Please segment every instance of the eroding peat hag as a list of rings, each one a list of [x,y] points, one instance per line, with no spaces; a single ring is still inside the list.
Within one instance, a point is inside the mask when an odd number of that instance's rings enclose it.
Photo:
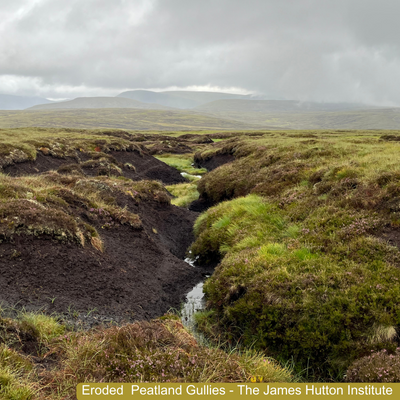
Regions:
[[[197,155],[197,159],[209,159],[222,153],[234,155],[235,160],[220,166],[207,174],[198,184],[200,199],[215,205],[199,217],[195,225],[196,241],[192,247],[193,254],[203,262],[220,263],[204,287],[209,308],[197,318],[200,328],[209,335],[256,348],[282,360],[293,360],[309,379],[342,380],[348,367],[356,360],[381,349],[394,356],[399,345],[400,259],[398,228],[400,224],[400,196],[399,145],[397,141],[382,141],[380,132],[313,132],[286,133],[282,132],[260,138],[243,137],[225,141]],[[381,356],[380,369],[389,359]],[[370,377],[377,376],[375,369]]]
[[[124,176],[133,180],[159,180],[166,184],[171,184],[182,183],[186,181],[179,172],[151,156],[145,147],[131,146],[126,149],[116,150],[109,150],[105,154],[98,145],[95,151],[82,152],[76,151],[74,155],[55,154],[50,153],[49,148],[43,147],[38,149],[35,160],[29,160],[17,161],[10,160],[9,164],[3,166],[3,172],[12,176],[21,176],[31,174],[36,174],[54,170],[64,174],[72,173],[79,174],[86,176]]]
[[[186,292],[201,279],[201,273],[187,265],[182,259],[192,240],[192,229],[195,213],[172,206],[168,193],[160,183],[152,181],[134,181],[113,177],[86,177],[50,172],[35,176],[18,177],[0,176],[1,199],[0,208],[1,228],[0,259],[1,281],[0,299],[3,304],[24,306],[29,309],[45,308],[50,311],[65,313],[71,310],[80,314],[95,310],[92,314],[119,320],[147,319],[162,315],[171,307],[178,308]]]
[[[185,293],[201,279],[201,272],[188,267],[183,261],[186,250],[193,240],[192,227],[197,213],[170,205],[171,196],[159,182],[170,185],[188,182],[177,169],[155,158],[150,154],[158,144],[181,153],[179,143],[188,149],[210,143],[212,139],[199,135],[186,134],[182,139],[164,135],[132,133],[125,131],[91,131],[67,129],[63,130],[35,128],[1,132],[0,164],[5,174],[1,176],[0,198],[1,236],[0,256],[3,275],[1,300],[4,304],[21,306],[34,309],[42,306],[51,311],[64,312],[69,309],[80,315],[91,310],[112,318],[129,320],[155,317],[161,315],[171,307],[179,308]]]

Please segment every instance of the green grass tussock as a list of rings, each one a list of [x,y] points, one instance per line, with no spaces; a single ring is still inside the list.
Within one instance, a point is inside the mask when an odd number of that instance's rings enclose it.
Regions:
[[[39,387],[40,377],[33,358],[26,353],[26,347],[29,343],[39,356],[46,357],[46,353],[50,350],[49,346],[52,340],[65,332],[65,326],[62,325],[53,317],[38,313],[19,312],[15,319],[7,318],[0,316],[0,398],[10,400],[26,400],[44,398],[39,395]]]
[[[166,186],[166,188],[175,198],[171,199],[171,204],[181,207],[187,207],[194,201],[198,199],[199,195],[197,189],[197,185],[192,183],[182,183],[184,184],[179,184]]]
[[[156,158],[170,166],[177,169],[179,172],[183,172],[192,175],[203,175],[208,171],[203,168],[197,168],[193,167],[193,154],[176,155],[178,154],[164,154],[161,156],[156,156]]]
[[[164,154],[161,156],[156,156],[156,158],[170,166],[177,169],[179,172],[183,173],[184,177],[190,181],[190,183],[177,184],[166,186],[166,189],[175,197],[171,200],[171,204],[181,207],[188,207],[190,203],[198,199],[199,195],[196,182],[200,179],[198,176],[203,175],[207,172],[205,168],[197,168],[193,167],[193,153],[180,155],[174,154]]]

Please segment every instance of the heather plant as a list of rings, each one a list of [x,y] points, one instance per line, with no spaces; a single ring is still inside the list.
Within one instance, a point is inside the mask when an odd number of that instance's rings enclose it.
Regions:
[[[398,348],[393,352],[389,352],[385,349],[376,352],[372,351],[370,355],[364,357],[353,362],[348,369],[346,375],[346,382],[370,382],[389,383],[400,382],[400,348]]]
[[[58,346],[66,352],[65,372],[80,377],[82,373],[87,374],[85,379],[92,379],[104,381],[131,382],[183,382],[220,381],[237,382],[248,381],[256,371],[267,381],[274,380],[292,380],[288,371],[278,365],[275,361],[250,352],[241,354],[233,353],[226,353],[219,349],[200,346],[190,334],[186,332],[180,322],[172,319],[165,319],[162,321],[142,322],[91,333],[90,337],[82,335],[61,337]],[[101,346],[92,346],[93,341]],[[84,368],[81,360],[86,360]]]
[[[235,351],[226,352],[221,349],[199,345],[191,334],[186,331],[179,320],[171,315],[167,315],[161,319],[148,322],[144,321],[120,326],[100,327],[87,331],[72,331],[52,317],[37,313],[23,313],[16,319],[1,317],[0,324],[0,396],[5,399],[58,398],[74,398],[77,383],[83,382],[244,382],[256,375],[263,378],[265,382],[290,382],[294,380],[290,370],[281,366],[274,360],[252,351],[239,352]],[[31,341],[33,336],[36,341],[37,348],[47,350],[38,353],[33,357],[23,353],[27,339]],[[36,363],[46,359],[50,359],[53,363],[50,369],[33,368]]]

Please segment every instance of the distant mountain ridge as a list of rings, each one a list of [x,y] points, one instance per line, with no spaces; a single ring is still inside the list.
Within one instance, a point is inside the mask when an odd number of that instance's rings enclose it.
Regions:
[[[157,104],[150,104],[128,98],[110,97],[80,97],[75,99],[49,104],[41,104],[28,108],[28,110],[50,110],[73,109],[90,109],[113,108],[122,108],[145,109],[152,109],[167,110],[172,108]]]
[[[25,96],[20,96],[4,94],[0,94],[0,110],[21,110],[40,104],[48,104],[53,102],[48,99],[34,96],[35,97]]]
[[[158,104],[170,107],[182,109],[190,109],[213,101],[225,99],[240,99],[244,100],[253,97],[250,95],[245,95],[216,92],[185,91],[171,91],[157,92],[145,90],[131,90],[133,91],[128,91],[118,94],[117,97],[129,98],[151,104]]]
[[[5,127],[28,126],[50,126],[99,127],[117,127],[123,129],[152,129],[156,130],[181,129],[400,129],[400,108],[387,108],[357,103],[331,103],[290,100],[268,100],[261,96],[233,94],[216,92],[176,91],[156,92],[143,90],[135,90],[122,93],[114,97],[83,97],[61,102],[54,102],[38,97],[27,97],[7,95],[0,95],[0,111],[2,104],[4,112],[0,112],[0,125]],[[26,112],[19,112],[26,104]]]
[[[373,109],[381,109],[384,107],[373,106],[357,103],[334,103],[312,102],[302,102],[295,100],[256,100],[248,99],[244,100],[236,99],[221,99],[204,104],[196,107],[195,110],[205,112],[263,112],[267,113],[274,112],[288,112],[293,113],[314,112],[318,112],[322,111],[327,112],[334,112]]]

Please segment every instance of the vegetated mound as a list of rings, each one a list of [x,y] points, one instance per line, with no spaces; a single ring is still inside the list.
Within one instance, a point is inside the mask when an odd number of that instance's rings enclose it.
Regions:
[[[192,153],[200,147],[206,147],[200,145],[206,145],[214,142],[209,135],[189,134],[185,134],[177,137],[165,136],[160,136],[156,137],[149,135],[144,135],[147,139],[147,141],[143,143],[149,150],[150,154],[159,155],[167,153],[172,154],[179,154]]]
[[[28,110],[47,110],[70,109],[83,109],[88,108],[92,109],[105,108],[123,108],[146,109],[170,109],[172,108],[157,104],[151,105],[137,100],[119,97],[81,97],[72,100],[52,103],[50,104],[41,104],[30,107]]]
[[[255,375],[265,382],[292,382],[293,378],[288,368],[283,368],[274,360],[253,352],[225,352],[218,348],[200,345],[175,316],[169,315],[158,320],[136,322],[132,324],[95,329],[87,331],[72,332],[53,318],[42,314],[20,313],[15,320],[0,314],[0,372],[8,379],[3,379],[0,388],[0,396],[5,395],[9,398],[44,398],[48,399],[75,398],[77,384],[83,382],[205,382],[245,382]]]
[[[149,318],[161,315],[171,307],[179,307],[184,294],[202,277],[200,271],[181,261],[192,240],[192,225],[195,215],[189,211],[171,206],[169,194],[160,183],[152,181],[135,182],[123,177],[85,177],[78,175],[50,172],[41,175],[21,177],[0,176],[0,303],[35,309],[40,308],[75,315],[89,313],[91,317],[127,320]]]
[[[194,156],[194,164],[199,168],[205,168],[210,171],[213,170],[222,165],[230,162],[235,159],[236,146],[240,144],[243,140],[243,138],[255,138],[273,135],[273,132],[247,132],[243,133],[239,132],[214,133],[209,135],[210,139],[227,139],[222,142],[218,142],[201,150],[196,152]]]
[[[180,140],[173,139],[173,140],[170,139],[162,141],[158,141],[153,144],[149,145],[149,153],[152,155],[159,155],[167,153],[172,154],[179,154],[192,153],[192,148],[185,143],[184,141]]]
[[[0,153],[0,165],[5,173],[15,176],[40,173],[52,170],[56,170],[61,173],[73,173],[94,176],[100,175],[115,176],[123,176],[135,180],[147,179],[154,180],[159,180],[166,184],[182,183],[187,181],[175,169],[151,156],[143,145],[130,143],[108,143],[104,140],[97,140],[82,144],[82,142],[75,144],[61,139],[57,141],[42,142],[46,144],[37,149],[35,159],[30,160],[27,152],[16,148],[3,149],[3,157]]]
[[[400,179],[398,143],[381,142],[377,133],[369,132],[336,133],[338,138],[325,132],[313,132],[312,141],[301,134],[234,140],[219,145],[235,157],[234,161],[223,165],[208,173],[198,182],[198,189],[203,199],[217,205],[199,217],[195,225],[196,240],[191,251],[203,262],[221,262],[205,285],[209,309],[198,321],[206,331],[261,349],[274,356],[294,360],[299,369],[308,367],[314,378],[341,379],[350,363],[356,359],[382,349],[392,354],[399,344],[398,327],[400,323],[397,306],[400,301],[400,254],[398,246],[400,215]],[[217,156],[222,148],[204,150],[200,158]]]

